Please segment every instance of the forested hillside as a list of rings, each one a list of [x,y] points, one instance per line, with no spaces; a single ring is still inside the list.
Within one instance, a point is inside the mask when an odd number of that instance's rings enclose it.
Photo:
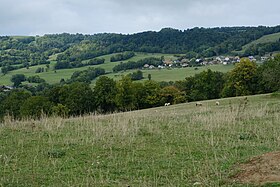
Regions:
[[[105,33],[92,35],[72,34],[63,33],[63,34],[50,34],[42,36],[19,37],[3,36],[0,37],[0,65],[2,73],[6,73],[12,70],[42,64],[49,64],[51,60],[56,60],[59,65],[55,66],[59,68],[80,67],[84,65],[82,60],[89,60],[107,54],[127,51],[156,53],[185,54],[187,58],[198,57],[208,57],[217,55],[234,53],[234,51],[240,51],[243,46],[266,35],[280,32],[280,26],[270,27],[258,26],[260,27],[234,27],[212,28],[196,28],[185,30],[178,30],[170,28],[163,29],[158,32],[151,31],[128,35],[120,34],[115,34]],[[262,54],[269,52],[280,50],[280,43],[278,39],[277,41],[254,45],[240,55],[245,55]]]

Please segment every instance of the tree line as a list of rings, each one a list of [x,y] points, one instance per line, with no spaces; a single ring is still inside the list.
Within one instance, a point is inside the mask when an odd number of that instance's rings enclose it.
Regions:
[[[243,55],[243,56],[256,55],[264,56],[266,53],[276,51],[280,51],[280,38],[278,41],[265,43],[254,44],[249,46],[245,51]]]
[[[125,60],[132,58],[134,55],[135,57],[135,53],[133,52],[123,52],[125,53],[118,54],[111,56],[110,61],[113,62]]]
[[[20,119],[28,117],[39,118],[42,114],[47,115],[57,115],[66,117],[69,116],[81,115],[93,112],[102,113],[109,113],[117,111],[126,111],[162,106],[166,103],[174,104],[199,100],[248,95],[274,92],[280,90],[280,54],[273,59],[271,59],[259,66],[254,62],[252,62],[248,59],[243,59],[235,65],[234,69],[227,73],[216,72],[209,69],[193,76],[189,77],[182,81],[170,82],[157,82],[152,80],[148,80],[143,82],[133,82],[130,75],[124,76],[118,81],[116,81],[103,75],[98,78],[93,88],[82,80],[77,79],[73,82],[68,83],[64,82],[54,85],[50,85],[42,83],[35,87],[30,87],[15,89],[9,92],[0,92],[0,105],[1,117],[9,115],[16,119]],[[91,74],[90,69],[89,72],[82,72],[76,73],[73,77],[85,76],[87,74]]]
[[[78,61],[61,60],[57,60],[57,62],[54,67],[54,69],[68,69],[82,67],[86,66],[93,65],[103,64],[105,61],[105,59],[103,58],[93,58],[95,59],[91,59],[86,62]]]

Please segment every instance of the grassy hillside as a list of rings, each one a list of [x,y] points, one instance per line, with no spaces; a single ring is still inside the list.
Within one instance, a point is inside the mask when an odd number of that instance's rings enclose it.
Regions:
[[[275,42],[279,40],[280,38],[280,32],[278,33],[277,33],[266,35],[262,37],[247,44],[242,47],[242,51],[244,51],[250,46],[256,44],[260,44],[264,43]]]
[[[51,62],[49,72],[35,73],[36,69],[40,67],[47,67],[44,65],[32,66],[28,69],[24,68],[12,71],[5,75],[4,76],[1,72],[0,75],[0,85],[3,84],[7,85],[12,84],[10,80],[13,75],[18,74],[23,74],[27,76],[32,76],[37,75],[44,79],[49,83],[58,83],[62,78],[66,79],[70,78],[72,74],[76,71],[79,71],[87,69],[89,67],[99,67],[103,68],[107,71],[112,72],[112,68],[116,65],[120,63],[121,62],[110,62],[110,60],[111,56],[116,54],[110,54],[112,55],[107,55],[101,56],[98,58],[103,58],[105,59],[105,63],[100,65],[81,67],[82,68],[64,69],[54,71],[54,66],[56,62],[55,59],[56,59],[56,55],[51,56],[50,58]],[[130,60],[132,61],[136,61],[144,58],[153,57],[159,57],[164,56],[171,59],[175,57],[171,54],[162,54],[142,53],[136,53],[136,56],[128,60],[122,62],[126,62]]]
[[[51,57],[52,63],[51,61],[49,72],[35,73],[36,69],[40,67],[47,67],[44,65],[33,66],[28,69],[24,68],[12,71],[5,75],[0,72],[0,85],[4,84],[5,85],[10,85],[12,84],[10,80],[13,75],[18,74],[23,74],[27,76],[32,76],[37,75],[44,79],[49,83],[58,83],[62,78],[66,79],[70,78],[75,71],[79,71],[87,69],[89,67],[99,67],[104,68],[107,72],[111,72],[114,66],[121,62],[110,62],[111,56],[116,54],[109,55],[105,55],[100,57],[105,59],[105,63],[100,65],[88,66],[79,68],[69,69],[63,69],[54,71],[55,59],[57,57],[53,56]],[[149,73],[152,75],[153,80],[162,81],[170,81],[183,80],[186,76],[190,76],[201,71],[206,69],[206,67],[201,67],[198,71],[195,71],[194,68],[177,69],[167,70],[144,70],[144,75],[146,78]],[[145,53],[135,53],[137,55],[130,59],[122,62],[133,61],[138,61],[138,60],[150,57],[155,57],[159,58],[163,56],[167,59],[175,59],[174,55],[170,54]],[[231,69],[234,66],[224,66],[211,66],[207,67],[213,70],[225,72]],[[120,75],[124,75],[132,72],[136,70],[131,70],[133,71],[128,71],[120,73],[114,74],[116,73],[108,74],[108,76],[119,80]]]
[[[234,65],[213,65],[209,66],[204,66],[198,67],[197,71],[194,67],[183,68],[165,69],[156,69],[152,70],[148,69],[146,70],[142,70],[144,78],[143,80],[148,80],[148,74],[151,74],[152,80],[159,81],[174,81],[183,80],[186,78],[184,77],[192,76],[205,70],[210,69],[214,71],[227,72],[233,69]],[[117,80],[121,78],[121,75],[123,75],[131,73],[137,71],[135,70],[128,70],[130,71],[124,71],[126,72],[108,74],[107,76],[113,78]]]
[[[131,112],[107,115],[93,115],[77,118],[64,119],[58,118],[45,118],[39,121],[32,120],[19,122],[7,119],[0,127],[0,186],[191,186],[195,185],[202,186],[245,186],[232,180],[231,176],[237,172],[235,164],[246,161],[253,156],[268,152],[279,150],[280,124],[280,98],[268,95],[248,97],[248,104],[244,104],[244,98],[221,99],[219,107],[215,105],[215,101],[204,101],[202,107],[196,107],[194,103],[189,103]]]

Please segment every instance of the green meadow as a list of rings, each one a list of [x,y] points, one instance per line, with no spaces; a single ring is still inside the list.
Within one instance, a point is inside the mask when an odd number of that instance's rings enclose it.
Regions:
[[[0,126],[0,186],[135,186],[254,186],[259,186],[259,184],[243,184],[231,178],[238,172],[237,164],[245,162],[254,156],[273,151],[279,151],[280,144],[279,140],[280,134],[280,99],[279,94],[266,94],[268,95],[249,96],[247,103],[243,97],[220,99],[220,106],[215,105],[216,100],[203,101],[201,106],[197,107],[194,102],[123,113],[116,113],[105,115],[92,114],[87,116],[65,119],[57,117],[44,118],[37,120],[13,121],[8,116]]]
[[[197,69],[194,67],[180,68],[160,69],[147,69],[141,70],[143,73],[144,79],[142,80],[148,80],[148,74],[152,74],[151,75],[152,80],[159,81],[175,81],[184,80],[186,77],[193,76],[198,73],[199,73],[208,69],[210,69],[213,71],[227,72],[231,70],[235,66],[231,65],[211,65],[209,66],[202,66],[197,68]],[[135,70],[130,70],[124,72],[108,74],[107,76],[119,80],[123,74],[124,75],[137,71]]]
[[[23,74],[27,77],[37,75],[44,79],[49,83],[58,83],[62,78],[66,80],[70,78],[75,71],[79,71],[87,69],[89,67],[97,67],[104,68],[108,72],[107,76],[113,78],[117,80],[121,78],[121,75],[125,75],[133,72],[137,70],[130,70],[122,72],[117,73],[113,73],[112,70],[114,66],[121,62],[110,62],[110,58],[112,54],[110,55],[106,55],[99,57],[105,59],[105,63],[100,65],[88,66],[78,68],[68,69],[63,69],[54,71],[54,68],[56,56],[55,55],[50,57],[51,62],[50,67],[47,71],[40,73],[35,73],[36,69],[40,67],[46,68],[46,65],[31,66],[29,69],[24,68],[12,71],[5,75],[0,72],[0,84],[8,85],[12,84],[10,80],[13,75],[18,74]],[[163,70],[153,69],[143,70],[144,80],[148,78],[148,74],[152,74],[152,79],[158,81],[173,81],[182,80],[188,76],[193,76],[193,75],[209,68],[212,70],[217,71],[226,72],[232,69],[233,67],[231,64],[226,66],[222,65],[214,65],[210,66],[199,67],[197,71],[192,67],[187,68],[183,68],[161,69]],[[136,53],[136,56],[130,59],[122,62],[133,61],[138,61],[138,60],[150,57],[155,57],[159,58],[163,56],[167,59],[175,59],[174,55],[170,54],[146,53]]]

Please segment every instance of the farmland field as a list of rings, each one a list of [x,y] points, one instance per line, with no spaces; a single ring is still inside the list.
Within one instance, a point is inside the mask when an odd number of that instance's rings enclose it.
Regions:
[[[232,178],[239,171],[236,167],[239,163],[243,163],[254,156],[269,152],[279,151],[280,144],[279,140],[280,134],[280,98],[278,94],[267,95],[249,96],[247,104],[242,97],[237,98],[219,99],[220,105],[216,106],[214,100],[204,101],[202,107],[196,107],[194,102],[123,113],[117,113],[106,115],[92,115],[76,118],[64,119],[55,117],[38,120],[12,121],[7,117],[0,127],[0,186],[250,186],[261,185],[257,183],[251,185],[243,184]]]
[[[32,66],[28,69],[24,68],[12,71],[5,75],[0,72],[0,84],[8,85],[12,84],[10,80],[13,75],[18,74],[23,74],[27,76],[27,77],[37,75],[44,79],[49,83],[58,83],[62,78],[69,79],[74,72],[84,70],[90,67],[97,67],[104,68],[107,72],[111,72],[111,73],[106,75],[117,80],[122,76],[119,75],[130,73],[136,70],[127,71],[120,73],[112,73],[112,70],[114,66],[121,62],[110,62],[110,57],[113,55],[106,55],[99,57],[105,59],[105,63],[100,65],[89,66],[77,68],[69,69],[63,69],[54,71],[53,67],[56,61],[51,61],[50,68],[46,73],[46,71],[41,73],[35,73],[36,69],[40,67],[47,67],[44,65]],[[158,81],[170,81],[183,80],[185,77],[195,75],[193,74],[198,73],[208,68],[216,71],[227,72],[234,67],[230,65],[228,66],[218,65],[215,66],[199,67],[198,70],[194,70],[194,68],[188,68],[180,69],[176,68],[171,70],[143,70],[144,75],[146,79],[149,72],[152,76],[152,79]],[[141,53],[136,53],[136,56],[130,59],[122,62],[132,61],[136,61],[145,58],[151,57],[155,57],[159,58],[163,56],[167,59],[175,59],[174,55],[170,54],[163,54]],[[50,59],[55,60],[55,56],[52,56]]]
[[[158,70],[160,69],[148,70],[150,69],[145,70],[141,70],[143,73],[144,79],[142,80],[148,80],[148,74],[151,74],[152,80],[159,81],[174,81],[183,80],[187,77],[192,76],[205,70],[210,69],[214,71],[227,72],[231,70],[235,66],[231,65],[213,65],[209,66],[203,66],[199,67],[196,71],[194,67],[183,68],[163,69]],[[124,71],[126,72],[108,74],[107,76],[116,79],[120,79],[121,75],[131,73],[137,71],[135,70],[128,70],[130,71]]]

